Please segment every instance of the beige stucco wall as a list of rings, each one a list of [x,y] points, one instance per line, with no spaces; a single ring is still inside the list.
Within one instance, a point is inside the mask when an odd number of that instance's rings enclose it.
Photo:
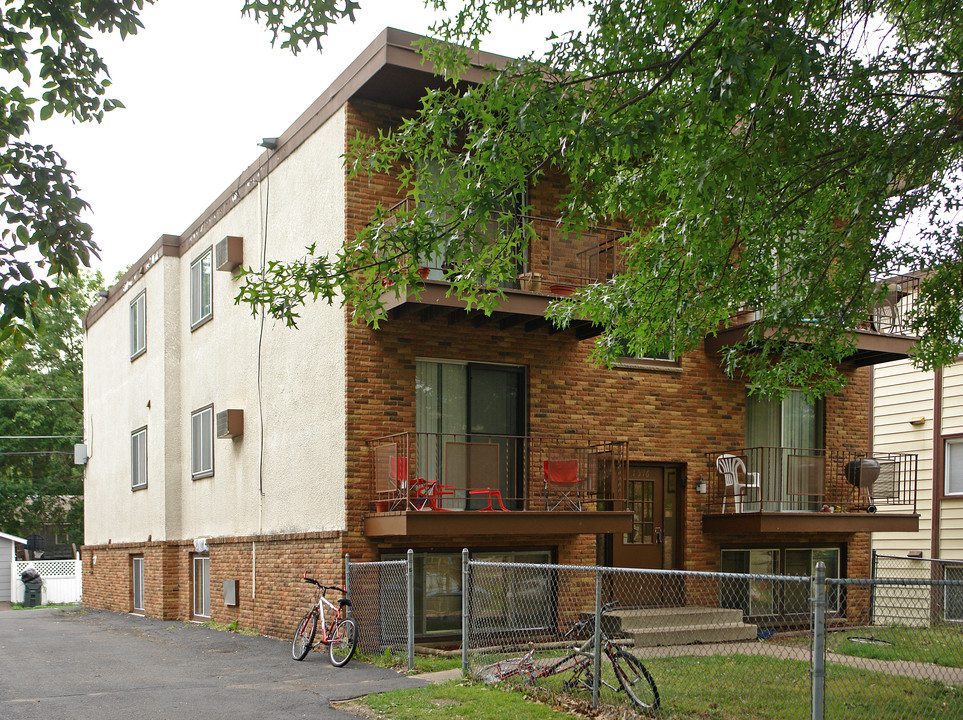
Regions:
[[[84,431],[89,457],[85,472],[85,541],[89,544],[165,538],[169,533],[166,497],[165,469],[171,458],[179,455],[179,438],[170,436],[166,416],[180,412],[177,377],[179,336],[169,334],[169,327],[178,325],[178,259],[162,256],[148,271],[134,282],[123,296],[87,333],[84,363],[85,420]],[[143,490],[131,491],[131,432],[147,425],[148,487]],[[142,291],[146,291],[146,352],[131,362],[129,336],[131,303]]]
[[[315,242],[321,251],[336,251],[342,243],[345,224],[344,179],[341,156],[344,151],[345,126],[343,110],[330,119],[261,183],[179,258],[165,258],[139,281],[148,284],[148,352],[132,364],[127,353],[131,291],[96,323],[88,334],[88,437],[93,437],[94,456],[87,467],[86,543],[172,539],[343,529],[345,521],[344,311],[321,303],[306,306],[296,331],[268,319],[262,328],[247,306],[233,303],[242,282],[224,270],[213,272],[213,319],[190,331],[190,264],[225,235],[243,236],[244,266],[260,268],[262,243],[267,242],[267,260],[288,260],[304,256],[306,246]],[[191,480],[191,412],[213,403],[215,413],[228,409],[244,410],[244,434],[237,439],[214,439],[214,476]],[[148,422],[148,490],[130,492],[130,431]],[[163,317],[151,300],[155,294],[166,299]]]

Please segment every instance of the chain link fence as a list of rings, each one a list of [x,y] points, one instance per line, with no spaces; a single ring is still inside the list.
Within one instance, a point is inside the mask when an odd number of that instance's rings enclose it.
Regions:
[[[409,669],[413,668],[414,641],[412,617],[413,600],[412,579],[412,553],[409,549],[407,560],[354,563],[346,554],[345,565],[347,595],[351,601],[350,614],[357,624],[358,634],[358,650],[367,655],[388,653],[407,658]]]
[[[815,577],[740,573],[710,573],[475,561],[464,551],[462,569],[462,663],[465,674],[479,681],[518,688],[566,707],[607,709],[617,715],[673,718],[841,719],[963,718],[963,623],[954,622],[963,597],[962,563],[942,563],[938,574],[929,563],[924,578],[913,563],[917,577],[825,578],[820,563]],[[363,643],[373,650],[403,651],[405,634],[414,641],[405,615],[415,606],[403,561],[348,565],[350,594]]]

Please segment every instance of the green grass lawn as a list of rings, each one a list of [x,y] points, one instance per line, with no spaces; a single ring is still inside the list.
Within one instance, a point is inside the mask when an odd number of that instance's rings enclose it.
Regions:
[[[809,719],[810,689],[808,662],[762,656],[721,655],[643,659],[656,681],[663,702],[656,717],[684,720],[804,720]],[[963,718],[963,688],[847,667],[832,666],[827,677],[826,697],[827,717],[880,718]],[[369,707],[399,720],[428,717],[460,717],[470,695],[490,693],[491,705],[483,701],[483,708],[495,714],[481,714],[476,717],[510,717],[518,720],[531,717],[556,717],[552,715],[529,715],[512,704],[527,708],[533,689],[522,684],[504,683],[494,686],[477,685],[467,689],[455,684],[369,697],[363,701]],[[563,703],[569,696],[561,691],[561,676],[541,679],[533,690],[537,697],[576,708],[580,703]],[[629,701],[623,695],[605,691],[601,698],[604,703],[624,706]],[[586,708],[591,699],[589,692],[574,696]],[[449,696],[458,703],[450,706],[438,705],[439,698]],[[506,698],[505,688],[513,686],[520,691]],[[475,717],[474,710],[465,710],[465,717]],[[548,710],[539,704],[537,712]]]
[[[926,628],[896,627],[874,627],[848,631],[829,633],[827,637],[827,648],[829,652],[881,660],[899,660],[928,663],[957,668],[963,667],[963,628],[952,626],[935,626]]]

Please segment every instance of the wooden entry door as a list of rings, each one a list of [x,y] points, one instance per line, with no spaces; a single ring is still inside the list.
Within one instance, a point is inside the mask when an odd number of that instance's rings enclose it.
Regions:
[[[633,527],[632,532],[617,534],[613,537],[613,549],[612,566],[619,567],[660,569],[673,566],[672,557],[666,558],[667,552],[666,546],[665,501],[668,494],[666,486],[666,467],[632,463],[629,467],[625,490],[625,509],[633,512]],[[674,539],[675,533],[670,531],[670,538]]]
[[[678,568],[681,496],[680,479],[682,470],[679,466],[630,463],[625,488],[625,509],[633,512],[633,528],[631,532],[612,535],[611,565],[615,567],[648,569],[674,569]],[[659,587],[613,588],[614,595],[624,605],[661,605],[674,603],[681,592],[677,578],[668,578],[655,583]]]

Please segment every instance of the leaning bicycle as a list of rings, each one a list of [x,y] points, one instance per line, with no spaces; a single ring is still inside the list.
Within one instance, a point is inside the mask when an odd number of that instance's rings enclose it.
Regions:
[[[357,628],[354,619],[344,616],[351,604],[349,599],[343,596],[337,599],[337,605],[326,598],[327,591],[331,590],[346,593],[344,588],[321,585],[316,579],[308,577],[306,570],[303,576],[304,582],[316,586],[315,602],[310,611],[300,620],[292,642],[292,657],[298,661],[303,660],[312,649],[320,645],[328,645],[330,661],[335,667],[341,667],[347,664],[355,652],[357,641]],[[319,622],[321,626],[321,636],[318,642],[314,642]],[[327,621],[327,610],[332,611],[332,618]]]
[[[579,690],[592,691],[594,684],[594,616],[574,623],[563,637],[588,638],[580,645],[574,645],[563,658],[537,658],[533,643],[526,655],[497,662],[481,668],[477,675],[485,682],[499,682],[518,676],[527,683],[551,676],[564,675],[563,688],[567,691]],[[606,674],[599,678],[599,687],[605,687],[617,693],[624,692],[639,709],[652,712],[660,707],[660,696],[654,679],[641,660],[615,643],[604,631],[600,630],[601,650],[611,667],[616,685],[606,679]],[[600,608],[603,615],[618,606],[618,602],[611,602]]]

